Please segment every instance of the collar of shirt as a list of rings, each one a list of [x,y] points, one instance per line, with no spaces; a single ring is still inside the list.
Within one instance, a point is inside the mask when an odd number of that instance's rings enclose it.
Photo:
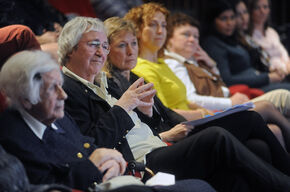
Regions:
[[[79,81],[94,92],[97,95],[106,101],[112,106],[114,103],[115,99],[112,99],[111,95],[108,94],[107,89],[108,87],[107,80],[105,72],[100,72],[95,78],[96,85],[88,81],[77,75],[64,66],[63,66],[62,70],[64,74],[74,79]]]
[[[42,123],[38,120],[32,116],[27,112],[24,110],[19,110],[20,113],[26,123],[32,131],[38,138],[42,140],[43,136],[44,133],[47,126]],[[57,130],[58,129],[56,125],[53,123],[52,122],[51,127],[55,130]]]
[[[191,64],[198,66],[197,62],[193,59],[195,58],[187,59],[184,57],[178,54],[173,52],[168,52],[170,51],[166,50],[164,52],[165,55],[173,58],[181,62],[182,63],[188,62],[186,63]]]

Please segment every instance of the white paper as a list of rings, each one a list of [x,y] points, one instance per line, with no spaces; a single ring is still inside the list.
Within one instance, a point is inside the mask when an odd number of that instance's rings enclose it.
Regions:
[[[174,185],[175,183],[175,176],[171,174],[160,172],[157,173],[157,174],[148,180],[146,180],[148,181],[144,184],[149,186],[158,185],[164,185],[162,186],[170,185]]]

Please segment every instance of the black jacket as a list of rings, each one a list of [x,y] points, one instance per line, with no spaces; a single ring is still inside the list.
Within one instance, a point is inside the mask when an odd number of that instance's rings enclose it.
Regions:
[[[68,96],[65,102],[65,111],[69,113],[74,119],[80,128],[81,132],[85,135],[87,135],[95,138],[95,144],[101,147],[114,148],[121,152],[127,161],[134,159],[133,155],[131,151],[125,136],[134,126],[134,124],[127,112],[120,107],[116,106],[111,107],[107,102],[98,96],[90,89],[80,82],[65,75],[64,76],[64,81],[63,88]]]
[[[58,128],[62,129],[62,132],[54,136],[53,144],[39,139],[32,131],[25,122],[19,112],[9,109],[2,113],[0,117],[0,122],[1,126],[0,133],[0,143],[7,152],[17,157],[23,164],[26,170],[28,176],[31,183],[36,184],[60,183],[77,189],[85,190],[94,182],[101,182],[102,176],[101,172],[97,168],[88,158],[92,151],[96,150],[96,146],[93,144],[94,138],[83,136],[76,125],[71,118],[66,115],[63,119],[57,120],[55,123]],[[85,143],[89,143],[89,147],[87,149],[84,145]],[[82,159],[77,154],[82,153]]]

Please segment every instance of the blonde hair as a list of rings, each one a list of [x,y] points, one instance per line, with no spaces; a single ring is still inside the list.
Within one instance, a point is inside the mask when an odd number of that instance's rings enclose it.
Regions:
[[[109,44],[111,44],[115,37],[117,37],[119,33],[124,31],[126,32],[130,32],[135,36],[136,36],[136,32],[134,23],[132,21],[124,19],[125,18],[115,17],[111,17],[104,21],[105,28],[107,29],[107,33],[108,39]],[[112,65],[109,61],[109,56],[103,68],[103,69],[107,74],[108,77],[111,77],[111,73]]]

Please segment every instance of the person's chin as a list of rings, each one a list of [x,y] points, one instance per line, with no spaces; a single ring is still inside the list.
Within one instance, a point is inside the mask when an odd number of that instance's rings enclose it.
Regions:
[[[56,119],[60,119],[64,117],[64,111],[61,111],[56,114]]]
[[[64,115],[64,106],[61,106],[57,108],[55,112],[57,113],[55,113],[57,117],[58,118],[62,118]]]
[[[231,30],[229,30],[225,32],[226,36],[232,36],[233,35],[233,31]]]
[[[92,59],[91,64],[99,65],[103,65],[104,62],[99,60],[93,60]]]

